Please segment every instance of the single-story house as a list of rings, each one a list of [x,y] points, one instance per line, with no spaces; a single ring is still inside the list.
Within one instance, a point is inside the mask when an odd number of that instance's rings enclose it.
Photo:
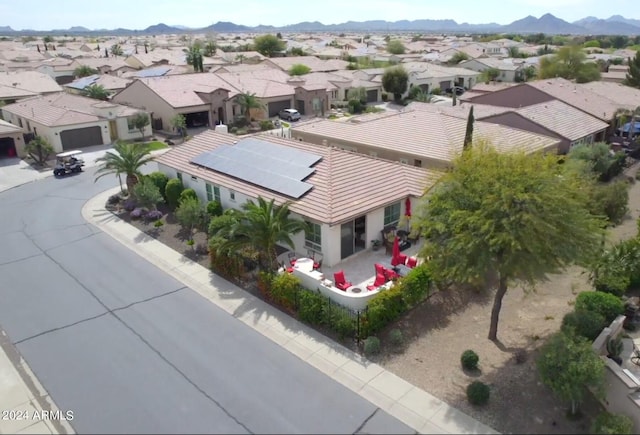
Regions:
[[[240,208],[249,199],[264,198],[282,204],[289,200],[292,216],[307,222],[310,229],[293,237],[297,252],[312,252],[322,255],[323,264],[330,267],[359,252],[368,249],[372,240],[379,239],[381,230],[386,226],[397,224],[405,211],[406,199],[414,201],[437,181],[441,173],[420,168],[401,166],[397,163],[346,151],[333,147],[320,146],[300,141],[293,141],[268,135],[257,135],[239,140],[234,136],[207,130],[179,147],[156,158],[159,169],[171,178],[180,178],[186,187],[193,188],[203,201],[218,200],[224,208]],[[360,171],[367,176],[353,176]]]
[[[0,73],[0,101],[7,103],[12,103],[21,99],[41,95],[56,93],[63,91],[62,87],[51,77],[43,73],[35,71],[21,71],[23,72]]]
[[[453,158],[462,152],[467,122],[466,117],[452,116],[443,111],[429,111],[416,110],[396,113],[381,113],[358,116],[347,121],[321,120],[291,127],[291,137],[298,140],[337,148],[399,162],[411,166],[443,170],[449,167]],[[475,121],[473,140],[487,140],[500,151],[523,150],[527,152],[556,152],[561,143],[560,139],[519,129],[481,121]]]
[[[79,78],[67,84],[63,85],[66,91],[76,94],[82,94],[86,87],[96,85],[101,86],[112,94],[118,92],[126,87],[132,80],[112,75],[104,74],[105,75],[96,74],[90,76]]]
[[[6,121],[0,119],[0,159],[10,157],[22,156],[25,154],[24,147],[23,129]]]
[[[62,92],[57,94],[28,98],[1,108],[4,120],[23,128],[25,132],[45,138],[57,152],[90,146],[111,143],[119,139],[132,140],[141,138],[140,131],[134,127],[132,121],[134,116],[143,111],[106,101],[101,101],[77,95]],[[144,130],[144,136],[150,136],[152,132],[149,124]],[[16,148],[19,153],[21,148]]]
[[[35,70],[42,73],[46,74],[55,80],[58,84],[62,85],[73,81],[74,77],[74,72],[76,68],[74,60],[61,57],[55,57],[43,61]]]
[[[264,61],[264,63],[269,64],[283,71],[288,72],[292,66],[299,64],[305,65],[311,69],[311,72],[329,72],[343,70],[347,68],[349,62],[343,60],[335,59],[323,60],[315,56],[295,56],[293,57],[280,57],[270,58]]]
[[[103,58],[105,57],[91,58],[87,57],[85,58],[81,58],[75,59],[73,65],[74,69],[82,66],[86,66],[97,70],[99,74],[122,75],[123,73],[136,70],[133,67],[126,64],[122,57],[113,57]]]
[[[500,73],[496,80],[503,82],[515,82],[518,78],[518,71],[522,69],[523,65],[521,64],[514,64],[513,59],[501,59],[490,57],[485,58],[480,58],[472,59],[460,62],[457,66],[482,73],[483,72],[490,69],[496,69]]]

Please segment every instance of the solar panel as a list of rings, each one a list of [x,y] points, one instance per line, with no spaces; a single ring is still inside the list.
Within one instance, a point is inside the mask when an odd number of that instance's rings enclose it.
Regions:
[[[96,81],[98,80],[99,76],[100,75],[93,75],[81,78],[80,78],[66,85],[69,87],[76,89],[82,90],[91,85]]]
[[[151,77],[162,76],[172,69],[171,67],[153,67],[155,68],[151,68],[144,70],[140,71],[136,73],[136,77],[144,78],[147,77]]]
[[[318,162],[321,156],[294,149],[284,146],[253,138],[242,140],[235,145],[223,145],[212,151],[203,153],[193,158],[191,162],[198,165],[223,173],[293,198],[299,198],[309,191],[313,186],[309,183],[302,181],[315,172],[310,166]]]

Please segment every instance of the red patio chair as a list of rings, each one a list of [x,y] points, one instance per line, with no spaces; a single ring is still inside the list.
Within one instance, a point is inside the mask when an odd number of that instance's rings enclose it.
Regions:
[[[376,274],[380,274],[384,275],[385,273],[385,267],[381,264],[378,263],[374,264]]]
[[[341,290],[346,291],[347,289],[348,288],[352,286],[352,282],[346,281],[343,270],[339,271],[334,273],[334,280],[335,286]]]
[[[374,282],[372,285],[368,285],[367,288],[370,292],[385,284],[387,281],[384,275],[385,274],[382,274],[378,273]]]
[[[401,276],[394,271],[395,270],[389,269],[385,269],[385,273],[384,273],[387,280],[392,280],[396,279],[400,277]]]
[[[402,265],[406,264],[407,259],[407,255],[403,254],[399,254],[398,257],[398,259]]]
[[[409,257],[406,263],[407,267],[411,268],[415,268],[417,265],[417,258],[415,257]]]
[[[296,254],[291,252],[289,253],[288,254],[288,258],[291,266],[294,266],[297,260],[296,255]]]

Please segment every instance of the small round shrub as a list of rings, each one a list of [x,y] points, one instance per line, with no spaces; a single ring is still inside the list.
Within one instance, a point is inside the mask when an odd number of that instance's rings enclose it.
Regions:
[[[148,212],[144,216],[147,221],[157,221],[163,217],[163,213],[161,211],[157,210],[152,210]]]
[[[144,209],[140,208],[135,208],[134,210],[130,212],[130,217],[133,219],[138,219],[142,217],[145,211]]]
[[[111,205],[113,205],[118,204],[121,200],[122,199],[120,195],[118,194],[114,194],[109,197],[107,203]]]
[[[166,201],[166,194],[165,189],[169,179],[167,175],[159,171],[155,171],[148,175],[149,179],[156,185]]]
[[[461,356],[461,363],[463,368],[467,370],[476,370],[478,367],[479,357],[475,351],[471,350],[465,350]]]
[[[389,335],[389,339],[391,343],[394,347],[399,347],[403,345],[404,343],[404,337],[402,331],[399,329],[394,329],[390,331]]]
[[[591,434],[633,434],[633,423],[631,419],[624,415],[611,414],[605,411],[600,413],[596,418],[591,428]]]
[[[607,324],[613,321],[616,317],[624,312],[624,304],[621,298],[609,293],[594,291],[586,291],[580,293],[577,297],[575,305],[575,311],[590,311],[595,312],[603,316]]]
[[[480,381],[475,381],[468,385],[466,392],[469,402],[473,405],[480,406],[485,404],[489,401],[490,395],[490,390],[489,386]]]
[[[181,193],[184,190],[182,182],[178,179],[170,179],[166,185],[165,190],[165,195],[167,203],[171,208],[175,209],[178,205]]]
[[[135,209],[137,205],[137,200],[136,202],[135,198],[128,198],[124,203],[124,208],[125,210],[130,212],[134,210]]]
[[[590,341],[594,341],[602,331],[607,322],[603,316],[597,312],[582,310],[578,310],[566,314],[563,319],[562,324],[562,329],[565,333],[571,330],[577,335],[586,338]]]
[[[209,201],[206,206],[206,210],[207,214],[211,217],[217,216],[221,216],[223,211],[221,204],[217,201],[213,200],[215,201]]]
[[[180,193],[179,202],[180,203],[186,199],[189,198],[198,199],[197,195],[194,189],[190,188],[186,188]]]
[[[262,131],[270,130],[274,129],[274,125],[272,121],[270,120],[262,120],[264,121],[260,121],[260,127]]]
[[[154,222],[154,226],[155,228],[159,228],[163,226],[164,224],[165,223],[161,220],[158,220]]]
[[[381,346],[380,341],[377,337],[373,336],[369,336],[371,337],[367,337],[364,341],[364,352],[367,356],[379,354],[380,352]]]

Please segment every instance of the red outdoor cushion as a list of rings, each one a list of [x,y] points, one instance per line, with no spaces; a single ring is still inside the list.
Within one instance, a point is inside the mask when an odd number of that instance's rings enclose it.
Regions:
[[[407,260],[407,264],[406,262],[407,267],[412,268],[416,267],[417,263],[417,258],[415,257],[409,257]]]

